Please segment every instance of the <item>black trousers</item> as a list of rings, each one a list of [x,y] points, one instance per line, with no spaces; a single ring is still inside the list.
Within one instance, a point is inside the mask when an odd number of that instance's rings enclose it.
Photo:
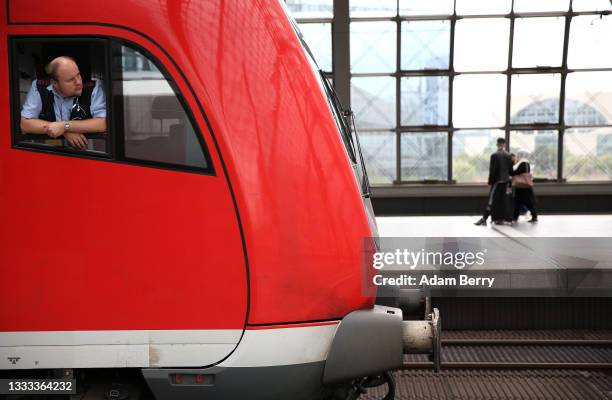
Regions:
[[[524,204],[531,213],[533,219],[537,219],[536,199],[534,193],[533,188],[515,188],[514,195],[514,207],[513,220],[517,220],[521,209]]]
[[[484,211],[482,219],[487,220],[490,215],[494,221],[504,221],[502,220],[510,221],[512,212],[511,211],[512,204],[510,195],[508,195],[509,183],[506,181],[500,181],[491,186],[489,193],[487,205]]]

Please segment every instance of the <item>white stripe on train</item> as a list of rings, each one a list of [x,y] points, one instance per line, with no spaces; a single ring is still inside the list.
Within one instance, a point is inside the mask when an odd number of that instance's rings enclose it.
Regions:
[[[234,349],[242,334],[242,330],[132,330],[128,331],[78,331],[0,332],[0,369],[86,368],[167,367],[199,367],[213,364],[224,358]],[[220,365],[227,367],[251,367],[299,364],[325,360],[338,325],[330,325],[247,330],[238,347],[232,355]]]

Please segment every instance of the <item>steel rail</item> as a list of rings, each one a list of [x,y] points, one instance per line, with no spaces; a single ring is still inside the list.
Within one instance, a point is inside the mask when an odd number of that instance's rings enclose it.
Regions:
[[[501,363],[493,362],[441,362],[441,370],[450,369],[562,369],[587,370],[612,369],[612,363],[552,363],[546,362],[542,363],[536,362],[505,362]],[[412,363],[404,363],[400,370],[411,369],[433,369],[433,363],[427,362],[416,362]]]
[[[473,346],[502,345],[557,345],[580,346],[612,346],[612,339],[528,339],[502,339],[442,339],[442,345],[451,345],[455,346],[459,345],[466,346]]]

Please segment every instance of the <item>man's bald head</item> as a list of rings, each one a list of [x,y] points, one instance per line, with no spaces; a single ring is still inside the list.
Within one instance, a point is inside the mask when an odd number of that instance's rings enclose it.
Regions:
[[[45,66],[45,72],[52,78],[57,80],[58,71],[60,67],[64,67],[77,66],[76,61],[72,57],[66,56],[60,56],[55,58]]]
[[[52,79],[53,86],[59,94],[65,97],[80,96],[82,92],[82,81],[79,69],[74,59],[67,56],[59,56],[54,59],[45,67],[45,71]]]

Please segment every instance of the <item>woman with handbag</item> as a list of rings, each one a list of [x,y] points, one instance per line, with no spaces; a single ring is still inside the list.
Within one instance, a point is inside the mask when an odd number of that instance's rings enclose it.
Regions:
[[[513,224],[517,222],[520,211],[523,206],[526,206],[531,213],[531,218],[528,222],[537,224],[538,220],[536,205],[536,200],[533,188],[533,179],[528,158],[529,153],[523,149],[517,153],[517,162],[514,164],[512,174],[512,185],[514,189],[514,203]]]

